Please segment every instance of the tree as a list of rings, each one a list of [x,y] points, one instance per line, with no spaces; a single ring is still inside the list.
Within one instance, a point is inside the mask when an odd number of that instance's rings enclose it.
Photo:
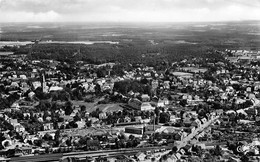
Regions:
[[[59,140],[60,136],[60,130],[58,129],[55,133],[54,140],[57,140],[55,141]]]
[[[221,156],[222,154],[222,150],[219,145],[217,145],[214,150],[214,155],[217,156]]]
[[[80,108],[82,112],[85,112],[86,110],[86,106],[85,105],[81,105]]]
[[[127,92],[131,90],[134,92],[144,93],[144,90],[145,86],[139,82],[137,81],[132,81],[131,83],[130,81],[130,86],[127,91]]]
[[[48,133],[46,133],[43,138],[43,139],[47,141],[52,140],[52,136]]]
[[[59,94],[58,99],[62,101],[69,101],[70,99],[70,94],[71,93],[67,92],[71,90],[66,91],[64,90],[60,91]]]
[[[81,120],[80,114],[78,112],[73,118],[75,122],[76,122]]]
[[[8,122],[2,118],[0,118],[0,127],[4,130],[14,130],[13,124],[12,126],[9,122]]]
[[[76,122],[74,121],[70,121],[72,122],[68,122],[70,123],[68,124],[70,128],[78,128],[78,126]]]
[[[133,141],[132,140],[128,140],[126,144],[127,149],[128,148],[133,147]]]
[[[127,94],[129,89],[130,89],[130,85],[131,86],[129,81],[118,81],[120,82],[115,82],[113,89],[114,91],[119,92],[123,94]]]
[[[141,80],[141,83],[144,84],[148,84],[150,82],[145,78]]]
[[[180,100],[179,104],[184,107],[187,105],[187,100],[183,99],[184,100]]]
[[[43,117],[43,121],[45,121],[48,116],[49,115],[47,111],[44,111]]]
[[[246,155],[244,155],[239,159],[243,162],[249,162],[249,157]]]
[[[51,103],[50,102],[45,100],[41,100],[39,103],[39,105],[37,105],[38,110],[42,111],[46,111],[50,109],[51,107]]]
[[[111,72],[111,75],[123,76],[124,74],[124,70],[123,72],[124,66],[122,65],[114,65]]]
[[[0,109],[9,108],[11,106],[9,102],[6,98],[2,98],[1,96],[0,101],[0,105],[1,105]]]
[[[105,77],[106,75],[106,70],[105,69],[101,69],[99,68],[96,72],[98,78]]]
[[[160,110],[157,106],[154,111],[157,117],[158,115],[159,117]]]
[[[135,139],[136,138],[132,135],[130,135],[129,137],[129,141],[130,139],[131,141]]]
[[[92,111],[90,115],[93,117],[99,118],[99,114],[103,111],[98,110],[100,109],[98,108],[94,111]]]
[[[69,100],[67,103],[66,101],[65,108],[65,115],[70,115],[73,111],[72,104]]]
[[[159,119],[160,123],[166,123],[170,121],[170,115],[168,113],[164,112],[160,114],[160,118]]]
[[[46,96],[45,92],[44,94],[41,87],[38,87],[34,92],[36,97],[40,100],[48,99],[46,97]]]
[[[37,139],[39,140],[34,140],[34,144],[37,146],[41,147],[43,142],[43,140],[41,139]]]
[[[90,120],[86,120],[86,125],[87,127],[91,127],[92,125],[92,121]]]
[[[71,139],[67,139],[66,142],[67,146],[71,146],[72,144]]]
[[[48,153],[46,154],[50,153],[50,148],[48,147],[45,148],[45,153]]]
[[[95,93],[96,95],[100,95],[101,93],[101,86],[98,84],[96,84],[95,87]]]
[[[133,143],[133,147],[135,147],[140,144],[140,139],[136,138],[134,138]]]
[[[253,105],[252,101],[250,100],[245,100],[247,101],[243,103],[243,108],[247,108]]]
[[[162,139],[162,135],[158,132],[157,131],[154,135],[154,139],[158,140],[156,141],[161,141]]]

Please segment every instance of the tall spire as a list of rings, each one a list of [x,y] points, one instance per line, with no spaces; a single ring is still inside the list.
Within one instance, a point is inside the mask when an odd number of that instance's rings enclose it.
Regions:
[[[42,75],[42,87],[43,93],[47,93],[48,89],[46,85],[45,76],[44,72]]]

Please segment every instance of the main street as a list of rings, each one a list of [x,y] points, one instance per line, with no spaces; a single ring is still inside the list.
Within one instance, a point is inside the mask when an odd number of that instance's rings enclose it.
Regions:
[[[179,149],[187,145],[189,141],[191,141],[195,136],[199,134],[208,127],[216,121],[219,117],[220,116],[215,116],[217,117],[214,117],[208,121],[204,123],[198,128],[193,131],[195,132],[193,132],[184,138],[178,143],[177,148]]]

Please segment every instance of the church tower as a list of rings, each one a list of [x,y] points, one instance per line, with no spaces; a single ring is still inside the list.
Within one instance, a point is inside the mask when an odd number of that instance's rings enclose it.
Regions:
[[[42,89],[43,93],[47,93],[48,92],[48,88],[46,84],[45,78],[45,74],[43,72],[42,77]]]

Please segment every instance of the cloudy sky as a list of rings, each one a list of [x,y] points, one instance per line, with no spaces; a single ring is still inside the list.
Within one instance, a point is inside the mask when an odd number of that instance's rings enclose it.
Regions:
[[[100,22],[104,21],[123,22],[172,22],[195,21],[219,21],[242,20],[260,20],[260,0],[0,0],[0,22],[61,22],[84,21],[95,21]]]

